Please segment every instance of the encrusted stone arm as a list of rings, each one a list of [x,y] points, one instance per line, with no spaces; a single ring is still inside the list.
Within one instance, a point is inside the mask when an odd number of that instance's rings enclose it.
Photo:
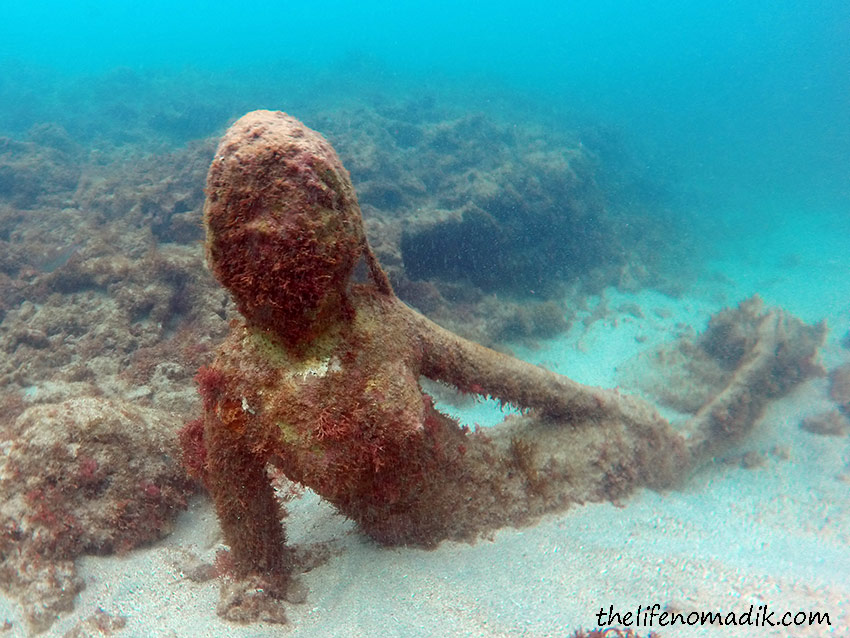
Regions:
[[[586,418],[601,409],[610,408],[615,402],[613,393],[580,384],[564,376],[488,348],[460,337],[419,314],[411,311],[410,321],[422,347],[422,373],[425,377],[448,384],[465,393],[489,396],[522,409],[535,409],[545,416],[568,422],[572,419]]]

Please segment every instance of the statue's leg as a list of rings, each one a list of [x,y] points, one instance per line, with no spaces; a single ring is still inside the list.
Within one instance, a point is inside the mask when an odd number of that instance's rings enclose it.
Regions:
[[[768,402],[785,394],[807,378],[822,375],[823,370],[817,359],[818,350],[823,343],[827,332],[826,324],[808,325],[779,309],[769,309],[763,313],[761,298],[754,297],[741,303],[737,309],[723,311],[712,318],[712,323],[719,334],[721,343],[731,340],[723,337],[726,330],[752,334],[755,342],[739,361],[725,388],[701,408],[686,425],[689,446],[697,457],[707,458],[717,453],[722,447],[746,434],[758,420]],[[717,340],[710,327],[701,339]]]
[[[224,536],[231,549],[231,555],[236,577],[258,574],[271,579],[271,587],[280,586],[280,596],[284,593],[291,569],[290,553],[285,544],[285,536],[281,520],[282,515],[266,472],[266,462],[250,451],[239,434],[232,431],[215,415],[206,413],[204,438],[207,454],[207,485],[215,504]]]

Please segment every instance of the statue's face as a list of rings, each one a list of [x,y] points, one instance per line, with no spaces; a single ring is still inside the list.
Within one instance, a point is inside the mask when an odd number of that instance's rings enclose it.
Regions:
[[[205,212],[208,261],[215,275],[233,294],[240,310],[249,321],[279,333],[285,340],[297,343],[311,339],[339,317],[347,282],[365,244],[361,214],[350,178],[330,145],[318,134],[281,112],[255,111],[238,120],[223,137],[209,171]]]

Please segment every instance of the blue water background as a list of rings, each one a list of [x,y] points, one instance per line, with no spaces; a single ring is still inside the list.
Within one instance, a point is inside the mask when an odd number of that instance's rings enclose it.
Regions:
[[[75,113],[58,114],[47,105],[61,103],[62,81],[91,86],[90,100],[99,100],[96,77],[117,72],[190,72],[229,92],[236,77],[256,87],[255,100],[245,88],[246,103],[290,110],[297,91],[334,91],[352,94],[423,92],[458,103],[477,96],[484,105],[494,95],[508,96],[522,113],[523,104],[565,124],[585,117],[628,132],[647,161],[670,173],[682,189],[697,193],[705,209],[731,211],[764,202],[796,203],[805,208],[847,208],[850,190],[850,5],[844,0],[781,1],[682,0],[551,2],[339,2],[233,2],[189,0],[30,2],[5,1],[0,26],[0,128],[24,127],[31,120],[73,118]],[[209,94],[197,94],[197,102],[209,101]],[[192,103],[191,87],[182,103]]]

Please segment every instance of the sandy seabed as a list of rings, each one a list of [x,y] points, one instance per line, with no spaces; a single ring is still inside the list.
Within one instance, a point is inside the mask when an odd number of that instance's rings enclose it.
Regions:
[[[693,475],[680,490],[658,493],[642,489],[621,503],[579,505],[525,529],[503,529],[474,545],[443,543],[433,551],[379,548],[310,492],[289,503],[288,534],[293,545],[327,541],[333,549],[329,560],[301,577],[308,590],[306,603],[287,605],[288,625],[226,623],[215,614],[219,581],[190,579],[191,564],[213,560],[221,540],[215,515],[206,497],[195,497],[171,536],[152,546],[113,557],[84,557],[77,562],[86,585],[73,612],[60,618],[44,636],[59,637],[99,610],[127,621],[115,634],[130,637],[328,637],[332,636],[567,637],[579,628],[597,627],[597,613],[611,608],[622,614],[656,604],[666,611],[742,613],[766,604],[777,622],[784,612],[828,613],[832,626],[767,627],[703,626],[651,627],[661,636],[845,637],[850,631],[850,437],[819,436],[799,428],[803,418],[831,408],[825,377],[802,384],[789,396],[771,404],[750,437]],[[815,227],[800,217],[799,226],[787,225],[721,245],[712,264],[718,277],[677,300],[649,291],[629,295],[609,290],[604,295],[612,308],[638,304],[643,316],[614,312],[585,328],[579,321],[568,333],[531,350],[516,347],[516,354],[584,382],[611,387],[618,384],[617,368],[637,352],[666,341],[683,323],[700,331],[712,312],[756,292],[809,322],[825,318],[831,330],[821,356],[827,369],[848,362],[850,352],[840,344],[850,327],[850,251],[843,250],[842,232],[826,217]],[[453,409],[464,421],[485,423],[500,416],[492,406],[479,404]],[[16,603],[0,597],[0,616],[13,624],[2,636],[25,636]],[[651,628],[631,626],[643,637]]]

